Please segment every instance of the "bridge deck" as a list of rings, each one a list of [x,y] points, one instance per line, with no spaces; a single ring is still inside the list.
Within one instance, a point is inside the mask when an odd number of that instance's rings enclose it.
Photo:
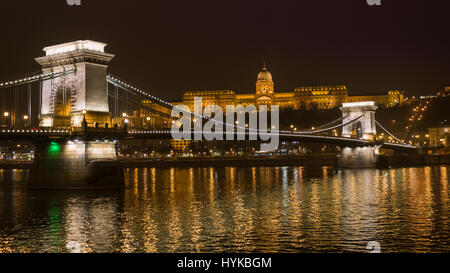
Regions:
[[[39,129],[35,130],[25,129],[5,129],[0,129],[0,140],[28,140],[30,141],[42,139],[74,139],[78,138],[85,139],[114,139],[118,140],[123,139],[172,139],[172,132],[169,130],[128,130],[116,128],[89,128],[85,129],[81,128],[63,129]],[[343,147],[374,146],[376,145],[382,148],[397,150],[412,150],[417,148],[413,146],[391,143],[376,143],[372,141],[342,137],[338,137],[318,135],[310,135],[290,133],[285,133],[279,132],[279,138],[283,141],[298,141],[302,142],[330,144],[337,145]],[[227,135],[231,134],[235,137],[243,133],[229,133],[223,132],[223,140]],[[257,134],[245,132],[246,139],[249,139],[250,134]],[[191,132],[191,139],[194,139],[194,132]],[[269,136],[275,136],[275,134],[266,133]]]

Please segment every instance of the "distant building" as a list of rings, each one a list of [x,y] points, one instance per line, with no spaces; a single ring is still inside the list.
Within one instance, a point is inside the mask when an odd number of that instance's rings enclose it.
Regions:
[[[189,92],[185,93],[181,102],[176,102],[173,104],[183,104],[188,106],[193,110],[195,97],[201,97],[203,101],[203,108],[208,105],[217,105],[225,109],[226,105],[241,105],[245,106],[252,105],[279,105],[281,109],[304,109],[308,110],[313,109],[330,109],[340,107],[343,103],[365,101],[374,101],[380,107],[391,107],[402,104],[404,100],[404,96],[403,92],[397,91],[390,91],[384,94],[350,95],[345,85],[329,86],[307,86],[295,88],[294,92],[282,93],[275,93],[275,86],[272,75],[265,66],[259,74],[258,74],[255,93],[239,94],[232,90],[199,91]]]
[[[443,145],[446,147],[448,146],[450,139],[450,129],[449,125],[444,127],[428,128],[428,134],[431,147],[432,146],[438,146]]]
[[[450,96],[450,86],[447,86],[442,88],[438,91],[437,95],[441,97],[445,97]]]
[[[180,152],[185,153],[189,151],[191,143],[191,141],[187,140],[178,140],[172,139],[171,142],[171,146],[176,152]]]

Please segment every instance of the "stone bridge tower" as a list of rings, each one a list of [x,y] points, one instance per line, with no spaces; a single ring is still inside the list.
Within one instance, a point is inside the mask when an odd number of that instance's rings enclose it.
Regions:
[[[40,126],[45,127],[80,127],[84,117],[90,126],[96,123],[102,125],[111,123],[111,115],[109,109],[106,76],[108,64],[113,59],[114,55],[105,53],[104,49],[107,44],[86,40],[67,43],[44,48],[45,56],[34,59],[42,66],[43,73],[71,71],[63,76],[53,79],[43,81],[42,94],[41,119]]]
[[[344,124],[356,119],[361,116],[363,116],[360,119],[343,127],[342,136],[368,140],[374,140],[376,133],[376,128],[375,113],[378,107],[375,106],[375,102],[356,102],[352,103],[343,103],[341,110],[344,118],[343,123]]]

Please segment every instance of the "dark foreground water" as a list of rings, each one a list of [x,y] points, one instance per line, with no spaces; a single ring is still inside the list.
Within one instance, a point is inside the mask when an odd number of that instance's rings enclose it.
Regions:
[[[335,170],[331,168],[276,167],[270,168],[243,168],[125,169],[128,189],[120,191],[97,192],[43,191],[26,190],[22,187],[28,175],[27,171],[12,171],[0,170],[0,252],[68,252],[67,245],[79,245],[82,252],[319,252],[365,251],[369,241],[379,241],[383,252],[450,252],[450,213],[448,180],[450,167],[442,166],[385,170]]]

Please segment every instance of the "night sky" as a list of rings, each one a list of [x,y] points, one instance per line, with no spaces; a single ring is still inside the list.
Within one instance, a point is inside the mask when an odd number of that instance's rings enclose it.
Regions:
[[[255,91],[256,77],[264,61],[272,73],[276,84],[276,92],[291,92],[296,86],[311,85],[346,84],[352,94],[382,92],[395,89],[406,90],[408,95],[429,94],[450,83],[450,22],[448,1],[382,0],[382,7],[367,6],[366,0],[333,0],[259,1],[247,0],[233,1],[164,0],[156,1],[130,0],[126,1],[82,0],[82,7],[71,7],[63,0],[37,1],[3,1],[0,5],[1,51],[0,81],[11,80],[40,69],[33,58],[43,55],[42,48],[51,45],[83,39],[95,40],[108,43],[107,51],[117,55],[110,67],[110,72],[158,96],[171,99],[180,97],[186,90],[206,90],[231,89],[241,93]]]

